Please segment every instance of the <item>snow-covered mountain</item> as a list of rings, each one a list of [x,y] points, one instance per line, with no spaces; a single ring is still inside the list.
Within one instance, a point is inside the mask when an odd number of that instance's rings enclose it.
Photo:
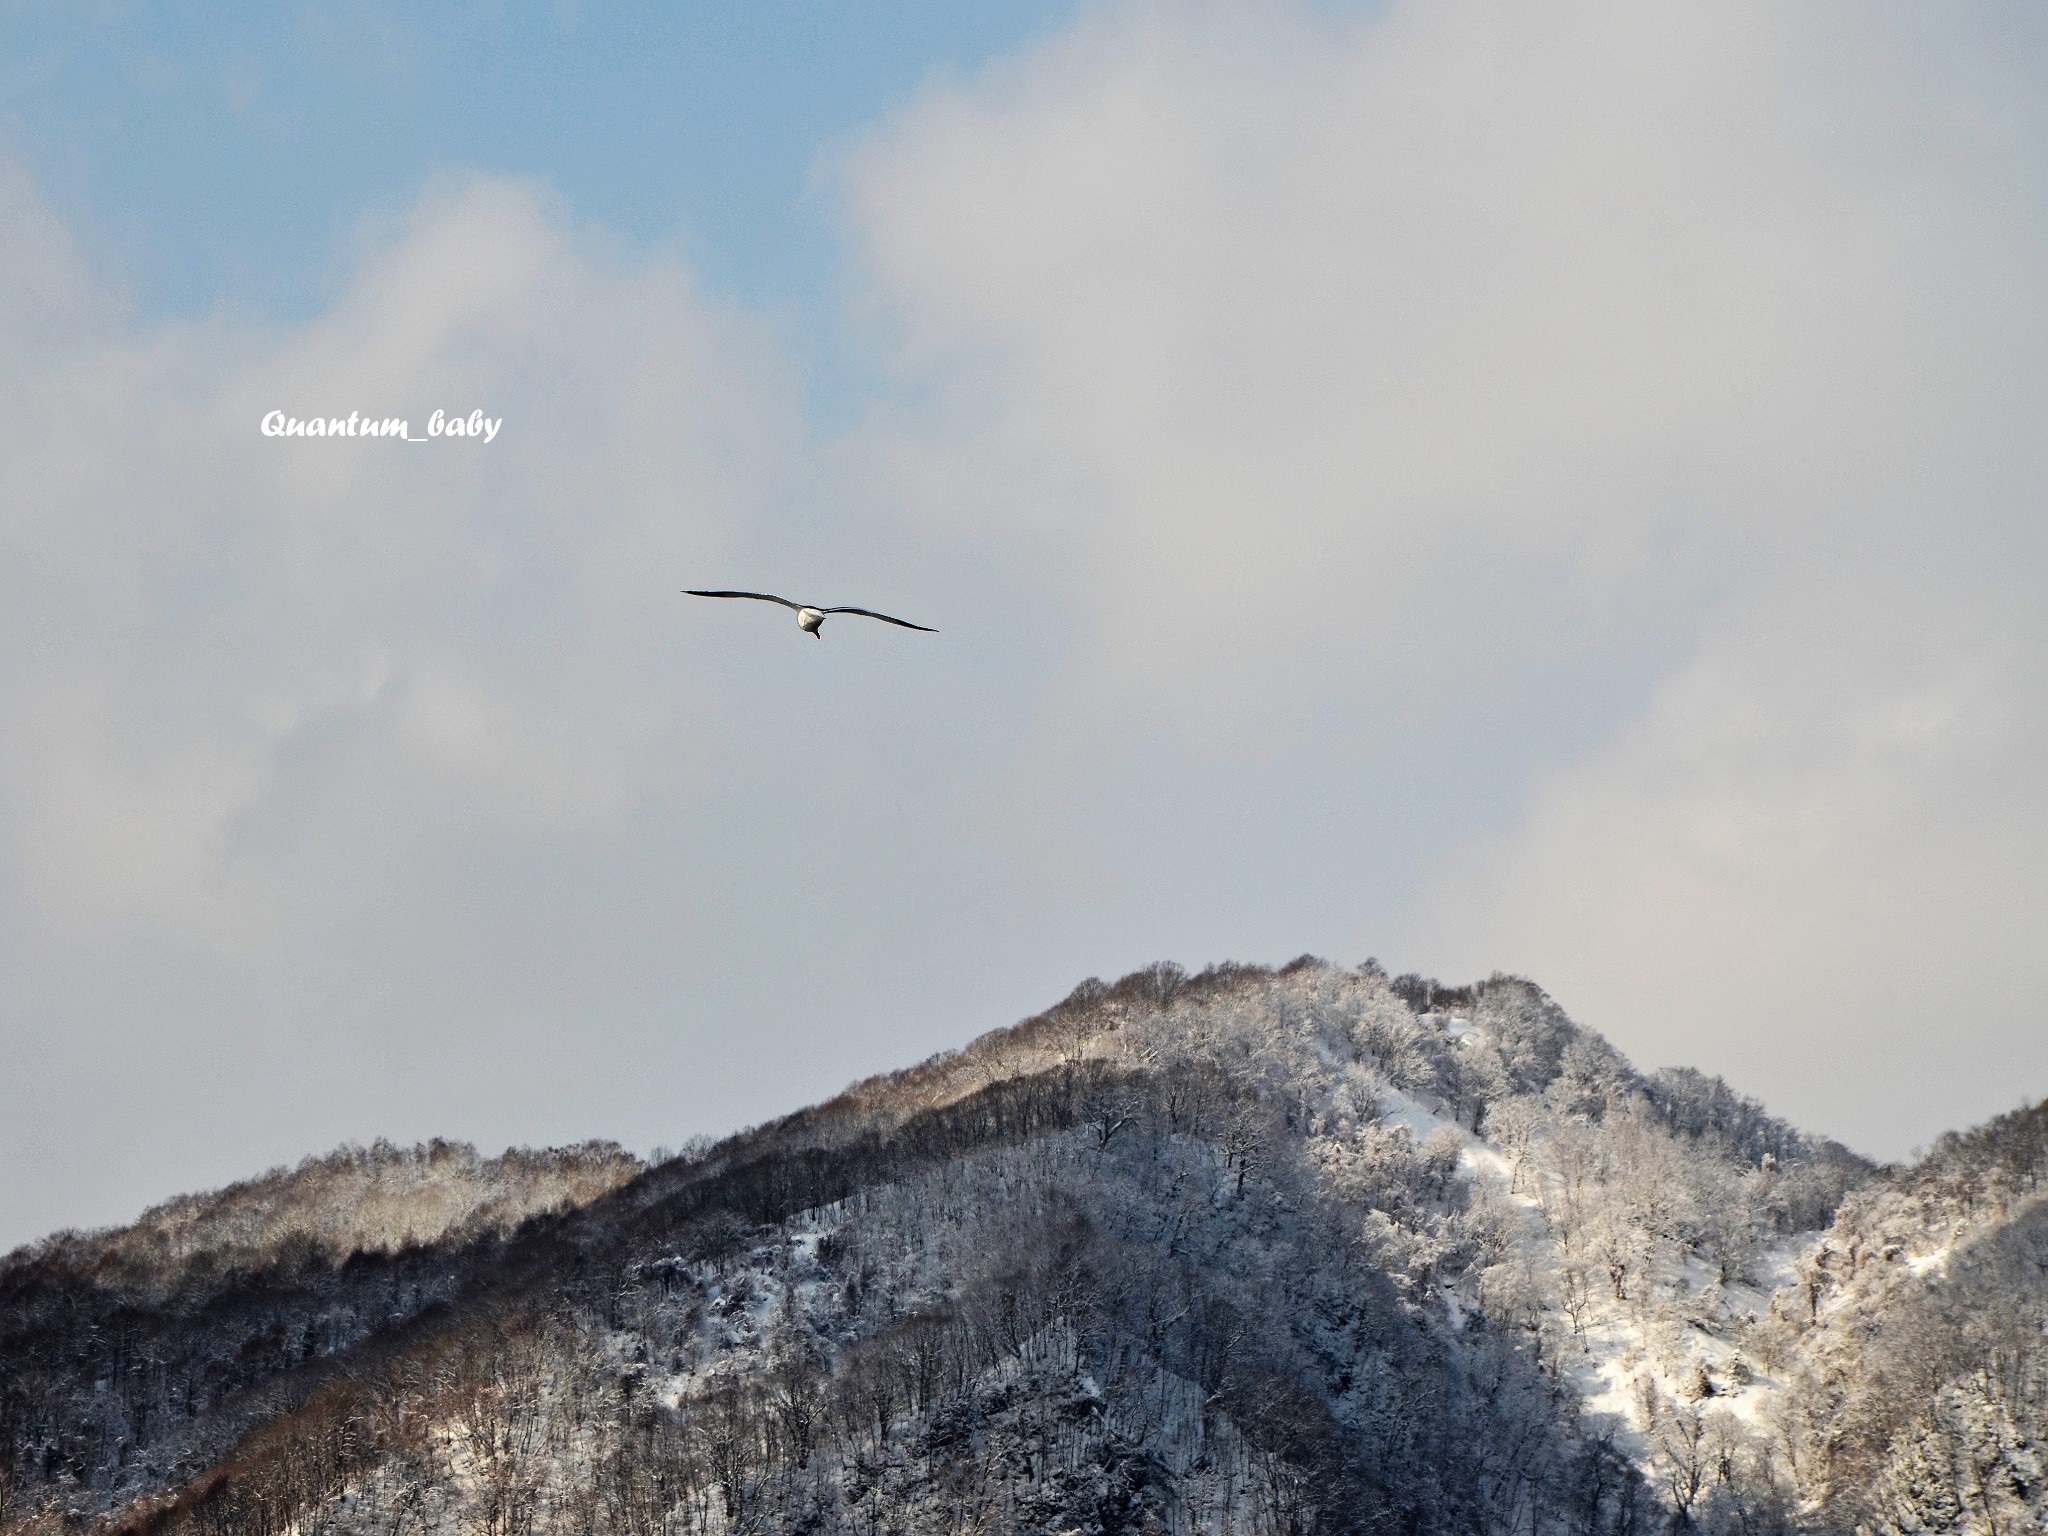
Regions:
[[[649,1167],[604,1144],[483,1161],[464,1147],[352,1150],[158,1210],[117,1233],[60,1235],[0,1260],[0,1531],[165,1533],[1161,1531],[1646,1532],[1689,1523],[1710,1531],[2040,1532],[2048,1504],[2048,1105],[1945,1139],[1913,1167],[1882,1169],[1795,1130],[1717,1080],[1682,1070],[1644,1076],[1527,982],[1502,976],[1465,989],[1303,960],[1282,969],[1152,967],[808,1111]]]

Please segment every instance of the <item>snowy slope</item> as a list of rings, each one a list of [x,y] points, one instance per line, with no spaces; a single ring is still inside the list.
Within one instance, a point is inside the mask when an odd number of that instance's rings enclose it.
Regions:
[[[635,1175],[603,1149],[531,1160],[514,1190],[480,1167],[418,1196],[446,1215],[409,1241],[405,1155],[317,1175],[371,1191],[356,1218],[321,1218],[284,1183],[190,1208],[175,1260],[152,1270],[141,1231],[47,1244],[0,1267],[0,1530],[285,1533],[1000,1530],[1646,1532],[1680,1522],[1708,1530],[2024,1531],[2040,1524],[2045,1132],[2025,1116],[1947,1143],[1914,1169],[1879,1172],[1698,1073],[1641,1074],[1527,982],[1502,977],[1466,989],[1304,961],[1280,970],[1150,968],[839,1099]]]

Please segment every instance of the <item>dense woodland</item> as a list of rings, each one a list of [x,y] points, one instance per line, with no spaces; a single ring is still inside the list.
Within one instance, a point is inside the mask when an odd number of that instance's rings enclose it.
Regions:
[[[1148,969],[800,1114],[647,1166],[607,1144],[482,1159],[465,1146],[353,1149],[159,1209],[118,1232],[56,1235],[0,1260],[0,1532],[281,1533],[1084,1532],[2042,1532],[2048,1500],[2048,1106],[1945,1139],[1912,1167],[1882,1169],[1795,1130],[1719,1080],[1681,1069],[1645,1076],[1526,981],[1501,976],[1464,989],[1305,959],[1285,968]]]

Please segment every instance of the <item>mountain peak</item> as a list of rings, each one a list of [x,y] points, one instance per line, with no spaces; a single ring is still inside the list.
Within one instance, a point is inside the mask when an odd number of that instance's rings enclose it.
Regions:
[[[2041,1225],[2042,1115],[2035,1110],[1943,1142],[1915,1168],[1883,1170],[1788,1125],[1718,1079],[1682,1068],[1645,1075],[1528,980],[1500,975],[1459,987],[1303,958],[1280,968],[1149,966],[1113,982],[1087,981],[1045,1012],[789,1116],[648,1168],[609,1144],[483,1159],[464,1146],[350,1149],[207,1196],[171,1202],[117,1233],[51,1238],[0,1263],[0,1452],[8,1531],[848,1530],[1647,1531],[1674,1520],[1717,1529],[1930,1529],[1945,1496],[2008,1521],[2027,1512],[2042,1382],[2009,1346],[2044,1321],[2039,1291],[2013,1285]],[[1929,1447],[1967,1428],[1997,1452],[1930,1492]]]

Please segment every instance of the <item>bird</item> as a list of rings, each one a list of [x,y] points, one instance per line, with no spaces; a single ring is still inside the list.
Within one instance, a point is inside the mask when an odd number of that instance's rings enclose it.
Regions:
[[[859,607],[821,607],[798,603],[779,596],[756,592],[685,589],[685,594],[711,598],[748,599],[774,603],[796,611],[800,628],[814,638],[821,639],[820,629],[826,617],[836,614],[864,616],[902,627],[929,633],[937,633],[936,629]]]

